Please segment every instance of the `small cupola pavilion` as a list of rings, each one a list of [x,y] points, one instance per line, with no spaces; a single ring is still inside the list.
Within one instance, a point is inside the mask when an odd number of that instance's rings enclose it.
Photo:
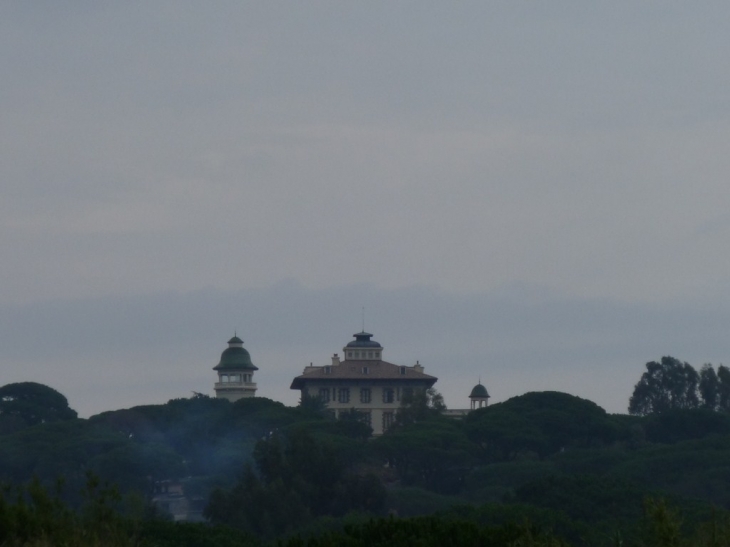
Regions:
[[[486,407],[488,404],[488,398],[490,397],[487,391],[486,387],[481,384],[481,380],[478,384],[474,386],[469,396],[471,403],[471,410],[474,410],[478,408]]]

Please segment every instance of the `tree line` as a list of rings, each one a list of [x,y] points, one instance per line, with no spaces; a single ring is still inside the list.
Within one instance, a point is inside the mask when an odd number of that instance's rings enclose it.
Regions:
[[[629,414],[646,415],[665,412],[675,409],[694,409],[701,408],[713,411],[730,412],[730,369],[721,364],[716,371],[712,364],[703,364],[699,372],[688,363],[666,355],[659,362],[653,361],[646,363],[646,370],[635,387],[629,402]]]
[[[648,499],[662,499],[684,515],[684,526],[675,532],[676,538],[695,538],[702,523],[730,508],[730,493],[723,487],[730,479],[730,413],[722,410],[724,367],[714,368],[716,383],[705,366],[697,375],[694,403],[687,389],[666,388],[671,405],[654,405],[647,414],[611,415],[591,401],[560,392],[531,392],[472,412],[459,421],[443,416],[443,401],[436,391],[414,393],[399,412],[394,428],[376,439],[354,410],[334,420],[316,399],[304,400],[294,408],[261,397],[233,402],[200,395],[78,419],[63,395],[39,384],[13,384],[0,389],[0,480],[17,485],[37,476],[43,487],[53,489],[56,478],[63,475],[66,486],[57,496],[61,503],[83,513],[86,500],[83,493],[89,472],[119,487],[119,496],[105,503],[124,517],[142,521],[150,545],[207,545],[203,537],[219,535],[219,545],[260,544],[273,541],[319,545],[354,545],[371,534],[405,534],[413,522],[441,524],[467,522],[486,538],[490,529],[506,530],[510,523],[533,523],[518,536],[527,546],[528,531],[552,531],[552,539],[566,545],[614,545],[618,533],[624,545],[642,545]],[[155,481],[185,478],[184,493],[205,500],[208,524],[173,527],[149,503]],[[660,386],[668,385],[656,365],[671,378],[692,378],[692,367],[671,357],[651,366],[650,379]],[[32,503],[32,495],[5,489],[5,508]],[[187,539],[165,544],[162,537],[183,534]],[[715,405],[705,389],[715,385]],[[31,517],[21,510],[18,523]]]

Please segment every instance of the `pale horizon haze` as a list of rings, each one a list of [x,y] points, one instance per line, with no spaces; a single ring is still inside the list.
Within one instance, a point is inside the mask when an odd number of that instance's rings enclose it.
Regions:
[[[526,2],[336,1],[284,2],[216,1],[198,4],[158,0],[147,2],[4,2],[0,8],[0,70],[0,346],[1,382],[38,381],[61,391],[81,416],[213,391],[214,367],[233,332],[240,334],[257,367],[258,394],[293,405],[299,398],[288,386],[308,363],[326,364],[363,326],[385,347],[384,359],[399,364],[422,363],[451,408],[466,408],[468,393],[481,377],[495,403],[532,390],[559,390],[592,400],[610,412],[623,412],[646,363],[668,354],[695,365],[730,363],[730,73],[726,68],[730,4],[723,2]]]

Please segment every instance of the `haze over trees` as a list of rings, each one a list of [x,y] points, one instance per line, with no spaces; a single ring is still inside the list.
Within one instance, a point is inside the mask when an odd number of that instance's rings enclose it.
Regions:
[[[0,480],[10,485],[0,497],[0,519],[10,523],[13,541],[32,537],[21,522],[35,522],[39,511],[49,511],[47,530],[75,530],[89,538],[114,528],[115,537],[103,536],[108,545],[260,545],[274,540],[301,546],[296,537],[313,538],[308,545],[378,545],[398,545],[398,538],[418,538],[422,545],[435,545],[436,538],[457,545],[489,540],[491,545],[615,545],[618,536],[625,546],[653,544],[647,539],[670,530],[679,544],[705,545],[703,523],[714,522],[719,535],[730,503],[730,412],[726,411],[727,368],[706,365],[697,372],[687,363],[669,357],[648,364],[631,399],[637,413],[613,416],[591,401],[560,392],[532,392],[474,411],[459,421],[442,415],[443,399],[433,390],[406,400],[392,429],[375,440],[355,410],[335,421],[317,400],[305,400],[296,408],[263,398],[243,399],[234,403],[200,395],[78,419],[63,395],[40,384],[11,384],[0,389]],[[158,482],[180,480],[186,496],[203,500],[208,524],[172,524],[149,502]],[[103,513],[112,525],[96,528]],[[674,510],[682,513],[684,525],[677,527]],[[65,485],[55,493],[59,476]]]

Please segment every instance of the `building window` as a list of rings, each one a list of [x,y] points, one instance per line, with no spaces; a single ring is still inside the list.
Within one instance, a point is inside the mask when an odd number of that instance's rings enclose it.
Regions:
[[[401,366],[400,369],[400,374],[402,375],[406,375],[406,368],[405,366]]]
[[[323,401],[321,402],[328,403],[330,400],[330,392],[329,388],[320,388],[319,391],[319,398]]]
[[[360,402],[363,403],[370,403],[371,401],[371,390],[368,388],[361,388],[360,393]]]
[[[382,426],[383,432],[385,432],[390,428],[391,428],[394,422],[394,413],[392,412],[384,412],[382,416]]]
[[[324,369],[324,373],[326,374],[330,374],[331,372],[331,366],[325,366]]]
[[[339,389],[338,398],[338,402],[341,403],[349,403],[350,397],[350,392],[349,388],[341,388]]]
[[[366,375],[370,372],[369,371],[368,367],[362,367],[362,373]]]
[[[383,403],[393,403],[394,401],[394,393],[393,389],[388,388],[384,388],[383,391]]]
[[[362,422],[366,424],[367,426],[371,427],[372,424],[371,413],[370,411],[360,411],[361,418]]]

